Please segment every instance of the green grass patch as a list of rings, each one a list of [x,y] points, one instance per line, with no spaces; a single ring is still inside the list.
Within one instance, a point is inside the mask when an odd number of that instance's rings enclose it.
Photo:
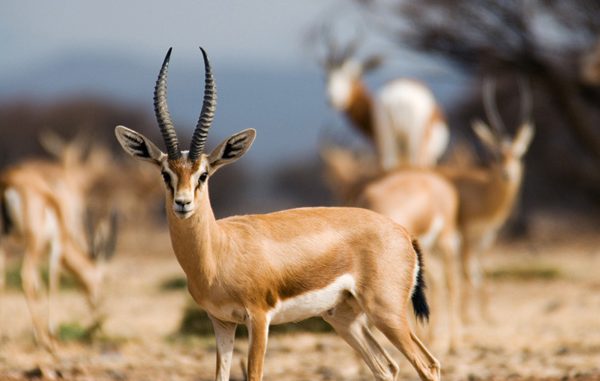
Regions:
[[[492,279],[499,280],[518,280],[522,281],[535,280],[554,280],[562,278],[563,274],[560,269],[549,265],[537,264],[531,265],[511,265],[502,267],[486,272],[486,276]]]
[[[185,290],[187,287],[187,281],[185,277],[181,276],[174,276],[176,277],[172,277],[165,280],[159,285],[159,289],[162,291],[166,291]]]
[[[58,331],[58,340],[65,342],[78,342],[89,343],[93,341],[97,337],[101,330],[102,324],[100,321],[95,323],[88,327],[82,327],[78,322],[66,323],[60,324]]]
[[[85,327],[76,322],[64,323],[59,325],[57,336],[58,340],[65,342],[73,342],[98,345],[105,350],[116,350],[123,344],[129,341],[129,339],[122,337],[109,336],[105,334],[102,328],[105,319],[100,319],[89,326]]]
[[[6,285],[7,289],[17,290],[22,291],[21,263],[8,267],[6,274]],[[68,290],[79,289],[80,287],[79,283],[73,275],[61,271],[60,286],[60,290]],[[47,266],[41,267],[41,274],[42,280],[45,286],[48,287],[49,271]]]
[[[194,336],[205,337],[214,335],[212,324],[207,314],[190,302],[185,308],[183,317],[178,330],[177,335],[182,336]],[[272,325],[268,331],[272,334],[281,334],[299,332],[305,332],[320,333],[333,332],[333,328],[320,317],[314,317],[297,323],[293,323],[277,325]],[[239,325],[236,332],[236,337],[247,337],[248,335],[245,325]]]

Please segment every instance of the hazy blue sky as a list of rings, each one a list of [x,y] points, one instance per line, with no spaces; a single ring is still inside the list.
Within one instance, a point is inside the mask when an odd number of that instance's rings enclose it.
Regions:
[[[450,99],[457,84],[448,71],[430,59],[402,51],[368,29],[368,24],[350,0],[267,1],[263,0],[195,0],[161,1],[157,0],[95,1],[69,0],[2,0],[0,7],[0,41],[3,51],[0,61],[0,101],[15,97],[54,100],[65,96],[94,95],[136,103],[152,114],[152,89],[160,63],[168,47],[174,48],[170,73],[169,104],[179,129],[191,129],[195,123],[201,98],[202,65],[198,46],[202,45],[208,52],[215,70],[220,100],[213,137],[218,138],[246,127],[258,127],[260,136],[255,155],[267,161],[274,155],[283,155],[291,160],[316,154],[320,130],[324,125],[343,124],[339,116],[327,107],[322,74],[316,62],[315,53],[306,42],[308,30],[324,22],[332,22],[336,35],[346,40],[353,38],[359,30],[367,36],[360,53],[384,53],[387,59],[386,69],[367,79],[373,89],[386,80],[399,76],[411,76],[427,81],[442,100]]]
[[[214,61],[235,61],[257,66],[294,67],[314,65],[314,60],[303,41],[309,28],[320,22],[335,20],[336,31],[349,37],[354,28],[365,29],[364,19],[350,0],[269,1],[265,0],[180,0],[176,1],[152,0],[103,1],[59,0],[46,1],[30,0],[3,0],[0,6],[0,41],[4,50],[0,62],[0,76],[11,70],[23,71],[77,50],[118,53],[132,57],[154,59],[156,52],[173,45],[178,58],[185,61],[197,59],[196,47],[201,44],[207,49]],[[408,60],[414,60],[415,56],[407,56],[402,58],[405,67]],[[383,39],[368,41],[382,46]],[[370,51],[383,49],[374,47]],[[393,59],[394,54],[386,54]]]
[[[76,49],[93,49],[118,51],[135,56],[152,57],[172,44],[180,57],[188,58],[193,54],[196,60],[196,50],[191,48],[202,44],[216,61],[229,60],[243,60],[254,65],[304,65],[312,62],[301,50],[303,34],[310,25],[336,9],[347,10],[351,8],[350,2],[330,0],[276,1],[256,0],[250,1],[242,0],[220,1],[183,0],[175,1],[153,0],[102,1],[60,0],[45,1],[21,0],[3,0],[0,9],[0,36],[4,52],[0,61],[0,70],[24,68]]]

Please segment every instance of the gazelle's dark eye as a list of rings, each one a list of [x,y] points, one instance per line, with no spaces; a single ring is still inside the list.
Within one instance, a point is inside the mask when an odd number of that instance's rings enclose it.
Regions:
[[[171,177],[169,173],[165,171],[164,170],[161,174],[165,183],[169,185],[171,184]]]
[[[208,173],[207,172],[203,172],[199,177],[199,183],[201,183],[205,182],[208,176]]]

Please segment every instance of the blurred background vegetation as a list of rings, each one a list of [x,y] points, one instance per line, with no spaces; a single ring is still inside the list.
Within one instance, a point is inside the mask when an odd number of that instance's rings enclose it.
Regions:
[[[174,50],[170,103],[182,140],[187,143],[192,123],[199,111],[202,72],[196,44],[204,44],[212,55],[219,89],[220,104],[210,141],[212,147],[226,134],[246,127],[257,127],[260,136],[250,156],[212,179],[211,194],[217,215],[269,211],[292,206],[332,204],[332,199],[324,184],[318,150],[324,128],[346,136],[356,134],[326,103],[323,80],[309,36],[311,28],[329,23],[342,35],[366,34],[361,51],[381,53],[387,58],[385,69],[366,80],[372,89],[395,76],[413,76],[429,84],[444,106],[450,122],[453,148],[464,142],[477,148],[470,129],[471,120],[483,117],[480,88],[483,77],[498,78],[497,103],[509,129],[517,123],[519,102],[517,83],[522,76],[530,80],[534,100],[533,117],[538,131],[526,160],[527,169],[519,218],[515,219],[518,232],[526,233],[527,217],[539,212],[576,214],[596,221],[600,215],[600,93],[598,85],[582,75],[582,63],[594,48],[600,34],[600,6],[595,1],[455,1],[426,0],[418,2],[359,0],[352,2],[329,1],[322,4],[311,2],[301,11],[280,11],[283,19],[256,33],[270,34],[284,23],[295,20],[276,42],[287,38],[285,48],[255,46],[242,48],[249,60],[233,59],[232,39],[214,20],[187,32],[185,41],[194,40],[192,45]],[[166,16],[168,25],[178,29],[174,22],[179,7],[141,21],[141,30],[158,39],[151,44],[132,48],[130,53],[122,50],[128,41],[85,48],[76,38],[68,46],[68,21],[62,31],[52,30],[66,42],[55,51],[39,50],[36,63],[29,60],[43,41],[32,42],[29,53],[22,47],[14,57],[3,63],[0,79],[0,168],[29,156],[46,156],[37,139],[41,131],[52,130],[69,139],[82,134],[94,145],[104,145],[112,154],[115,177],[109,189],[130,189],[147,204],[141,207],[160,222],[162,202],[158,176],[134,184],[130,177],[134,167],[118,149],[112,132],[115,125],[124,124],[160,141],[151,108],[151,93],[155,72],[167,47],[179,41],[172,34],[153,30],[146,24]],[[20,16],[25,24],[38,22],[44,9],[35,10],[13,3],[3,17],[19,41],[41,36],[20,36],[11,15]],[[112,22],[135,11],[128,6]],[[93,28],[81,33],[99,38]],[[211,6],[208,13],[225,12]],[[101,11],[80,6],[83,12]],[[137,43],[143,35],[130,35]]]

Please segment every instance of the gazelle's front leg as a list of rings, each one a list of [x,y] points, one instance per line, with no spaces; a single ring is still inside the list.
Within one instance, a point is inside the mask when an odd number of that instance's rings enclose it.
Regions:
[[[268,335],[269,320],[265,313],[261,311],[257,312],[251,313],[250,320],[248,324],[249,338],[248,371],[248,381],[258,381],[262,380],[264,359],[266,350]]]
[[[221,321],[210,315],[209,316],[212,322],[215,334],[217,347],[216,376],[216,381],[229,381],[232,358],[235,337],[235,333],[237,325],[233,323]]]

